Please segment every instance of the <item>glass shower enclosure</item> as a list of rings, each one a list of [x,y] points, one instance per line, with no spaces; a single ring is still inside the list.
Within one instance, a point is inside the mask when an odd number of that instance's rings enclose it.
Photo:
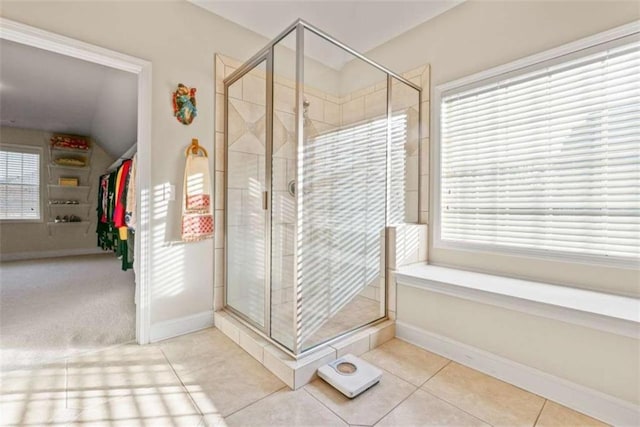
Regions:
[[[421,87],[368,59],[300,19],[225,79],[225,308],[294,357],[366,325],[385,319],[387,315],[386,239],[388,225],[418,221],[420,115]]]

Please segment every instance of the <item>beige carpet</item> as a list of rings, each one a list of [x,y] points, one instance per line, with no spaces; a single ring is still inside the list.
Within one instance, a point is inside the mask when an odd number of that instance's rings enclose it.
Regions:
[[[133,340],[135,336],[134,274],[131,270],[126,272],[120,269],[120,261],[112,254],[105,254],[0,263],[0,367],[3,371],[46,363],[78,353],[103,348]]]

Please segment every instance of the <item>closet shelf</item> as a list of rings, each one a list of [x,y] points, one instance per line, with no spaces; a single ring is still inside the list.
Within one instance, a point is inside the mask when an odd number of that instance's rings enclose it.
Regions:
[[[91,205],[90,203],[84,203],[86,202],[80,203],[55,203],[49,202],[48,205],[52,208],[62,207],[66,208],[71,207],[87,207]]]
[[[47,165],[50,169],[57,170],[71,170],[83,172],[91,170],[89,166],[77,166],[67,165],[53,164],[51,163]]]
[[[48,184],[49,189],[70,189],[85,190],[89,190],[90,186],[83,185],[81,186],[67,186],[55,184]]]
[[[61,147],[50,146],[50,150],[54,152],[60,152],[78,154],[89,154],[92,152],[92,148],[84,149],[65,148]]]
[[[84,220],[82,221],[77,221],[73,222],[69,221],[65,222],[60,222],[50,221],[46,223],[51,226],[68,225],[73,225],[88,224],[91,222],[89,221]]]
[[[48,221],[47,224],[50,238],[52,234],[52,229],[58,229],[62,228],[63,229],[67,227],[72,228],[76,226],[83,225],[87,228],[84,231],[85,236],[88,233],[91,222],[86,220],[81,221],[71,222],[62,222]]]

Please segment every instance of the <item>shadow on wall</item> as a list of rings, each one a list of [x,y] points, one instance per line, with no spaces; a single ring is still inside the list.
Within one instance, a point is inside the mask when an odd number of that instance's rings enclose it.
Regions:
[[[172,244],[167,238],[169,227],[169,202],[170,186],[169,182],[153,186],[153,211],[152,246],[153,257],[151,267],[153,274],[153,294],[154,298],[172,297],[181,293],[184,289],[184,268],[185,258],[184,253],[185,249],[183,244]]]

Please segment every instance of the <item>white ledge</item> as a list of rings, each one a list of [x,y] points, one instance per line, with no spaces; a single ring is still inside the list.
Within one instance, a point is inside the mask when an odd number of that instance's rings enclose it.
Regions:
[[[556,285],[509,278],[418,263],[400,268],[396,273],[396,279],[398,284],[422,289],[460,298],[554,319],[607,332],[638,339],[640,335],[640,299]]]

